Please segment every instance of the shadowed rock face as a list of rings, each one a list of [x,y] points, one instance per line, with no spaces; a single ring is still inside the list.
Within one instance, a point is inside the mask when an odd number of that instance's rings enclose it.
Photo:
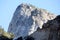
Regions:
[[[48,29],[46,28],[50,29],[49,37],[48,40],[60,40],[60,15],[58,15],[55,19],[51,20],[50,19],[47,23],[43,24],[43,29]]]
[[[48,20],[46,24],[45,22],[42,27],[45,28],[51,28],[51,29],[56,31],[59,30],[60,30],[60,15],[59,15],[54,19],[52,20]]]
[[[59,22],[60,18],[60,15],[58,15],[55,19],[47,21],[47,22],[43,24],[42,29],[41,29],[38,27],[36,31],[29,36],[31,36],[35,39],[33,40],[60,40],[60,20]]]
[[[41,9],[40,7],[40,9],[33,6],[29,4],[22,4],[20,5],[19,5],[14,13],[13,17],[9,25],[8,32],[13,32],[11,33],[15,34],[15,37],[21,36],[26,37],[24,36],[30,35],[36,31],[38,27],[41,29],[42,29],[43,22],[44,23],[46,23],[48,19],[49,20],[54,19],[56,16],[53,14],[52,14],[44,9]]]

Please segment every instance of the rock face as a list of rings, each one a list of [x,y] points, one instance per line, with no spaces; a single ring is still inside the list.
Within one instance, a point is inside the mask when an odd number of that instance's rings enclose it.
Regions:
[[[49,30],[47,29],[40,29],[42,30],[38,29],[35,31],[35,32],[30,35],[30,36],[34,38],[34,40],[48,40],[49,34]]]
[[[43,25],[44,30],[45,29],[49,29],[49,33],[50,31],[48,38],[48,40],[60,40],[60,15],[58,15],[55,19],[51,20],[50,20],[46,23]]]
[[[26,37],[24,36],[30,35],[36,31],[38,27],[41,29],[42,29],[42,25],[48,21],[49,20],[51,20],[55,18],[57,16],[49,12],[44,9],[41,9],[40,7],[40,9],[33,6],[29,4],[30,5],[26,4],[22,4],[20,5],[19,5],[14,13],[13,17],[9,25],[8,32],[11,32],[15,34],[15,37],[21,36]]]
[[[60,40],[60,15],[58,15],[55,19],[47,21],[48,22],[44,23],[42,27],[44,28],[40,29],[39,26],[36,31],[32,34],[30,36],[34,38],[34,40]],[[28,38],[28,37],[27,36],[27,38]]]

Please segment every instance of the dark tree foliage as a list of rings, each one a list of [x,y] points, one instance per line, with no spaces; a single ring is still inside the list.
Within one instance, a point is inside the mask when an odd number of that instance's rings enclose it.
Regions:
[[[34,38],[30,36],[27,36],[25,40],[34,40]]]
[[[20,37],[15,40],[24,40],[22,39],[24,38]]]

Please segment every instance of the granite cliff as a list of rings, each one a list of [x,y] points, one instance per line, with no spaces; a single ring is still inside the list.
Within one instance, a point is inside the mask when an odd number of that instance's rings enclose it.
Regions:
[[[49,20],[51,20],[55,18],[57,16],[53,14],[44,9],[40,8],[37,8],[32,5],[28,4],[22,4],[17,7],[15,12],[14,13],[11,21],[8,28],[8,32],[10,32],[14,34],[16,38],[17,37],[21,37],[20,36],[24,37],[32,34],[36,31],[38,27],[41,29],[42,29],[42,25],[48,21]]]

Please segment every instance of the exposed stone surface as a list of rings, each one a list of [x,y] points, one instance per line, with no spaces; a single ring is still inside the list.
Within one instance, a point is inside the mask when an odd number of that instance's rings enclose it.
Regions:
[[[49,29],[49,33],[50,31],[49,35],[48,40],[60,40],[60,15],[58,15],[55,19],[51,20],[50,20],[46,23],[43,25],[44,30],[45,29]]]
[[[41,29],[40,31],[36,30],[33,34],[29,35],[31,36],[36,40],[48,40],[49,34],[49,30],[47,29]]]
[[[15,37],[23,36],[24,37],[30,35],[36,31],[38,27],[41,29],[42,29],[42,25],[48,21],[46,20],[51,20],[55,18],[57,16],[49,12],[44,9],[39,8],[41,9],[35,7],[31,5],[26,4],[22,4],[18,6],[15,12],[11,21],[9,25],[8,32],[11,32],[15,34]],[[39,34],[45,33],[43,32]]]
[[[31,36],[36,40],[60,40],[60,15],[58,15],[55,19],[47,21],[47,23],[44,23],[42,27],[44,28],[40,29],[39,26],[36,31],[32,34],[29,36]]]

